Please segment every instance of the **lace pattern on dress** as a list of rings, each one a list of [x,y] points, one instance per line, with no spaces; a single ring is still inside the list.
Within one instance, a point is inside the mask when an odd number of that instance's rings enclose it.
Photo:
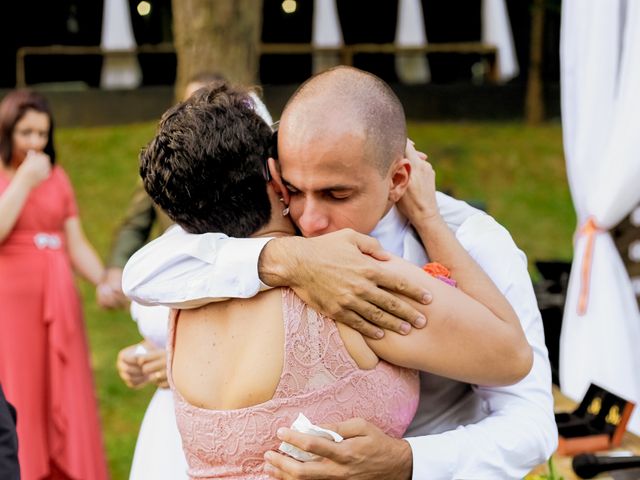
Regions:
[[[416,372],[394,366],[382,361],[372,370],[360,370],[347,352],[335,323],[310,308],[289,289],[283,289],[282,293],[285,340],[285,354],[282,374],[273,398],[265,403],[242,409],[221,411],[203,409],[190,404],[175,389],[171,373],[176,315],[172,316],[169,335],[169,378],[176,402],[176,415],[191,478],[207,478],[268,479],[263,472],[263,455],[268,450],[276,450],[280,442],[275,435],[278,428],[291,425],[300,411],[316,424],[341,422],[354,417],[361,417],[371,422],[392,436],[401,437],[414,415],[418,401],[419,380]]]

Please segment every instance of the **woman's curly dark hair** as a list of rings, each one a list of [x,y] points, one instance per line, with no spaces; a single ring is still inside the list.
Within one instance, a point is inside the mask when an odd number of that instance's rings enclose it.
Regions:
[[[232,87],[223,81],[197,91],[191,98],[171,108],[163,115],[154,138],[140,154],[140,173],[146,190],[151,197],[172,219],[190,233],[221,232],[233,237],[248,237],[269,221],[271,213],[264,170],[272,138],[271,129],[255,111],[255,104],[248,91]]]

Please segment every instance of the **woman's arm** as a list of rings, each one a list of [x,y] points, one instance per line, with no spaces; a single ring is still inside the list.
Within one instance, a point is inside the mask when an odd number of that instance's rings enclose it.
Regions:
[[[426,155],[417,152],[410,141],[407,142],[406,157],[411,163],[411,178],[407,189],[397,205],[400,210],[409,220],[418,234],[431,261],[438,262],[446,266],[457,283],[458,288],[487,307],[504,321],[521,328],[519,319],[509,302],[486,274],[459,242],[440,214],[439,206],[436,199],[435,180],[435,173],[430,163],[426,162]],[[477,215],[484,215],[478,211]]]
[[[433,292],[433,301],[429,306],[412,302],[428,319],[428,325],[422,329],[413,329],[406,337],[389,331],[381,340],[365,339],[370,348],[382,359],[400,366],[421,370],[473,384],[492,385],[504,385],[517,382],[530,371],[532,364],[532,351],[519,324],[505,321],[481,303],[460,290],[432,277],[417,267],[399,258],[384,262],[382,267],[403,275],[410,282]]]
[[[424,331],[412,331],[405,344],[399,336],[391,334],[382,342],[368,342],[380,356],[393,363],[430,372],[475,384],[494,385],[514,383],[528,374],[532,364],[532,350],[528,344],[517,315],[507,300],[459,242],[440,215],[435,194],[435,174],[425,155],[421,157],[409,142],[406,156],[411,162],[411,181],[398,206],[409,219],[421,238],[431,260],[440,262],[448,268],[458,285],[457,289],[427,275],[418,268],[398,259],[382,264],[396,273],[404,271],[415,284],[430,288],[433,295],[432,306],[420,305],[430,322]]]
[[[0,196],[0,242],[4,241],[13,228],[32,189],[38,185],[49,176],[51,169],[51,164],[48,156],[41,153],[29,152],[23,163],[18,168],[14,176],[6,190]]]
[[[0,242],[4,241],[13,228],[26,201],[31,189],[27,182],[15,177],[8,186],[6,190],[0,195]]]
[[[67,219],[65,223],[65,231],[67,239],[68,250],[72,265],[77,272],[84,278],[96,286],[100,283],[104,275],[105,270],[101,260],[92,246],[87,239],[83,231],[79,218],[74,216]]]

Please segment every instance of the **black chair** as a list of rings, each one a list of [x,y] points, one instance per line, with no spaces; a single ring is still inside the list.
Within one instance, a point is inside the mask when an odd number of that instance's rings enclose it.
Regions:
[[[551,366],[553,383],[559,386],[559,359],[560,337],[564,308],[566,300],[568,282],[571,268],[571,263],[564,261],[536,261],[535,265],[542,278],[534,284],[534,290],[542,317],[546,345],[548,349]]]

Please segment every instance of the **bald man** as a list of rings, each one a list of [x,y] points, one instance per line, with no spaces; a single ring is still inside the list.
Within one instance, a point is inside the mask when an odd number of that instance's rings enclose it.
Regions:
[[[246,297],[270,286],[291,286],[308,304],[370,336],[381,332],[364,319],[405,332],[412,324],[422,327],[426,321],[406,305],[390,300],[382,287],[404,291],[416,299],[424,295],[399,279],[386,277],[359,249],[367,243],[360,234],[371,234],[387,250],[419,265],[446,256],[447,250],[461,244],[490,277],[517,313],[535,355],[531,374],[514,386],[499,388],[472,386],[426,373],[421,376],[421,403],[405,439],[392,439],[364,421],[355,420],[334,426],[347,440],[337,444],[284,429],[277,434],[283,440],[323,457],[322,462],[301,463],[273,451],[266,455],[268,473],[275,478],[401,478],[427,479],[472,478],[520,478],[553,453],[557,439],[552,406],[550,371],[540,317],[526,267],[526,259],[505,230],[489,216],[438,192],[436,206],[426,202],[425,190],[433,187],[433,173],[426,162],[411,162],[404,154],[406,127],[402,106],[389,87],[375,76],[352,68],[340,67],[318,75],[301,86],[284,109],[278,136],[279,173],[289,192],[282,198],[293,220],[306,238],[237,240],[218,234],[190,235],[176,228],[135,255],[125,269],[124,292],[145,303],[159,302],[173,306],[197,306],[222,297]],[[477,286],[467,280],[468,272],[448,264],[462,290],[472,295]]]

